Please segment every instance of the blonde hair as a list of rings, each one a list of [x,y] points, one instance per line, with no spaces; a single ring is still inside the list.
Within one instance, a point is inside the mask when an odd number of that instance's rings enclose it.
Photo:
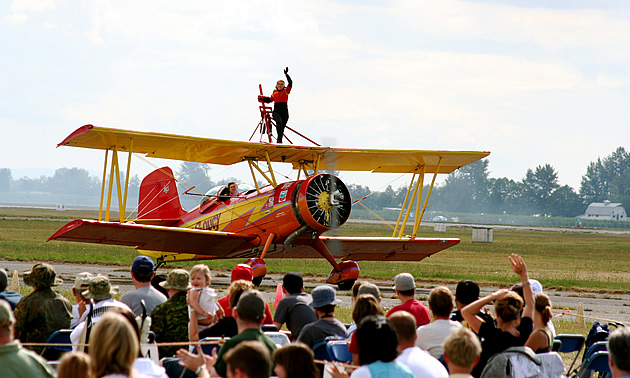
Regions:
[[[61,359],[57,371],[57,378],[68,378],[83,377],[88,378],[93,376],[92,372],[90,356],[86,353],[78,351],[64,354]]]
[[[139,349],[139,342],[135,332],[128,320],[124,318],[121,314],[113,312],[106,312],[97,322],[91,335],[89,354],[91,358],[91,364],[95,376],[100,377],[110,374],[117,374],[130,375],[134,361],[138,357]]]
[[[446,338],[443,343],[444,354],[448,361],[457,366],[471,368],[474,363],[481,354],[482,348],[478,338],[475,334],[465,327],[461,327],[451,332]]]
[[[241,280],[236,280],[231,283],[227,290],[228,302],[230,308],[235,307],[241,294],[247,290],[254,289],[254,285],[251,281]]]
[[[193,275],[200,272],[204,274],[206,278],[207,282],[207,285],[210,285],[211,281],[211,275],[210,270],[207,265],[203,264],[199,264],[192,267],[190,273],[190,275],[191,279]]]
[[[517,293],[513,291],[509,291],[504,298],[496,301],[495,306],[495,310],[497,317],[501,318],[502,321],[506,322],[514,320],[519,320],[524,301]]]
[[[542,293],[537,293],[534,298],[535,300],[535,310],[541,314],[543,323],[547,323],[553,318],[553,314],[551,308],[552,305],[550,299],[546,294]]]

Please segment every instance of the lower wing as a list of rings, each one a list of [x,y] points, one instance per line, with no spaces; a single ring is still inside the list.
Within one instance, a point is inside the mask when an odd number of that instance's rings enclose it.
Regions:
[[[92,220],[78,220],[70,221],[47,240],[67,241],[116,245],[136,247],[141,252],[148,251],[163,252],[167,254],[177,253],[187,255],[189,259],[195,259],[197,255],[204,258],[225,258],[234,250],[243,244],[258,237],[254,235],[193,229],[189,228],[169,227],[130,223],[108,222]]]
[[[335,237],[319,236],[333,256],[344,260],[365,261],[419,261],[442,250],[449,248],[459,243],[460,239],[452,238],[423,238],[403,237],[399,238],[391,237]],[[312,248],[305,245],[302,245],[268,252],[266,256],[270,258],[312,258],[321,256]]]

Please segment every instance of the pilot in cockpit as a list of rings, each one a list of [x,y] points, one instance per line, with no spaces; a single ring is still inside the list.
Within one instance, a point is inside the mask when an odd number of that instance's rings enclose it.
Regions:
[[[227,186],[222,189],[218,194],[218,201],[225,201],[229,199],[230,197],[234,196],[237,186],[238,185],[234,182],[230,182]]]

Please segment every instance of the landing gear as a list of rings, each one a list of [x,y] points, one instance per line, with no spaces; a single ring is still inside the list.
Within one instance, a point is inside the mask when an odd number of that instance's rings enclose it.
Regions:
[[[338,264],[340,269],[341,270],[333,270],[327,278],[326,282],[330,284],[337,284],[340,290],[347,290],[351,289],[354,283],[358,277],[360,272],[359,266],[356,262],[347,260],[342,262]]]

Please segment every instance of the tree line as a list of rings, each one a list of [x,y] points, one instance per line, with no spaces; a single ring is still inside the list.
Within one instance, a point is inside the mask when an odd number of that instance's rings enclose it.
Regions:
[[[568,185],[561,186],[558,182],[558,172],[549,164],[540,165],[527,171],[524,177],[518,181],[506,178],[490,178],[488,168],[489,159],[484,159],[468,165],[448,175],[444,183],[434,188],[428,204],[429,211],[547,216],[572,217],[584,214],[586,207],[592,202],[602,202],[606,200],[621,203],[630,211],[630,153],[621,146],[609,155],[590,163],[581,179],[578,193]],[[102,181],[84,169],[74,168],[59,168],[52,177],[26,178],[13,179],[10,168],[0,168],[0,192],[31,192],[88,195],[100,195]],[[406,185],[395,189],[389,186],[383,191],[372,192],[369,187],[356,184],[348,184],[351,195],[373,210],[402,207],[407,191]],[[182,161],[175,174],[186,189],[193,184],[201,194],[217,185],[223,185],[230,181],[240,181],[232,178],[215,182],[211,180],[209,165]],[[141,179],[136,175],[130,179],[129,198],[137,198]],[[428,184],[422,193],[428,193]]]

